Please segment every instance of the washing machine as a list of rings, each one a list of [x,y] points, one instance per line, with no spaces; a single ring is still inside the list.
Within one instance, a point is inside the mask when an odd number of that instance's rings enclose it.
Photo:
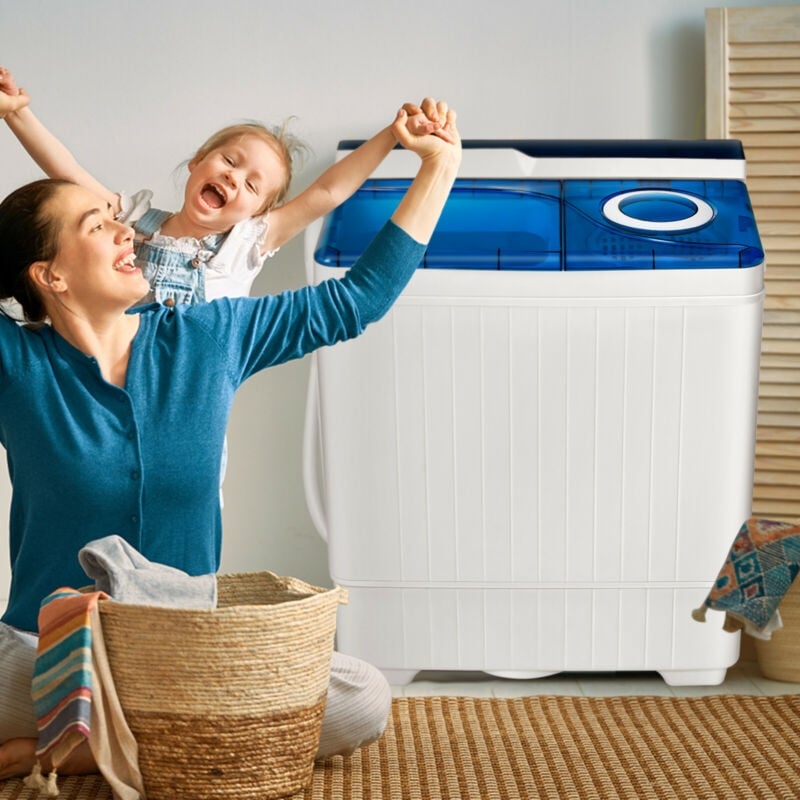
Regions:
[[[751,512],[764,271],[764,255],[746,187],[744,151],[737,141],[545,141],[467,140],[458,177],[424,258],[392,310],[359,338],[312,355],[304,441],[304,480],[309,511],[328,548],[331,578],[349,590],[350,603],[339,612],[337,648],[375,664],[399,685],[423,670],[479,670],[506,677],[529,678],[567,671],[658,671],[669,684],[718,684],[739,655],[739,634],[722,631],[722,614],[700,626],[690,615],[706,596],[736,532]],[[416,170],[416,156],[396,149],[353,197],[306,233],[306,266],[310,283],[344,274],[395,208]],[[347,155],[359,142],[342,142],[337,157]]]

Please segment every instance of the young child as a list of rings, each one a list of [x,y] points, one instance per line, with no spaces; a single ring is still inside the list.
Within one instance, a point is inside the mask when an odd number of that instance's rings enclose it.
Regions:
[[[189,171],[182,208],[174,213],[151,208],[152,191],[144,190],[131,196],[113,192],[95,180],[44,126],[26,105],[5,115],[6,122],[28,152],[49,177],[71,180],[107,200],[119,220],[134,226],[137,263],[152,287],[147,298],[168,305],[201,302],[225,296],[247,296],[265,260],[314,220],[328,213],[352,195],[397,143],[391,124],[322,174],[310,187],[286,203],[293,161],[303,144],[285,131],[250,123],[229,126],[212,135],[197,151],[188,164]],[[421,107],[406,103],[407,129],[416,136],[432,132],[448,140],[446,104],[424,100]],[[10,96],[27,98],[9,71],[0,67],[0,90]]]

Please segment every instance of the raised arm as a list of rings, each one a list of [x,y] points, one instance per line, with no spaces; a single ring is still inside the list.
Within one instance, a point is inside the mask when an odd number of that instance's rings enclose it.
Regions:
[[[269,233],[263,247],[263,252],[272,251],[283,245],[312,222],[328,213],[349,198],[363,183],[394,147],[398,141],[395,122],[383,129],[344,158],[329,168],[310,186],[295,198],[270,213]],[[437,104],[427,105],[425,109],[407,102],[403,108],[406,113],[403,124],[409,135],[419,136],[437,134],[446,138],[445,121],[438,112]]]
[[[247,300],[238,298],[192,306],[186,309],[186,317],[205,318],[201,329],[216,340],[216,347],[229,353],[228,361],[238,383],[258,370],[302,356],[318,348],[357,336],[370,324],[381,318],[389,309],[417,270],[457,174],[461,155],[460,139],[455,124],[455,112],[445,112],[445,135],[414,135],[407,128],[407,112],[401,108],[393,125],[395,133],[403,146],[417,153],[421,160],[417,174],[394,213],[353,265],[340,277],[330,277],[312,286]]]
[[[437,104],[432,98],[426,98],[422,107],[429,119],[437,115],[445,120],[440,135],[416,135],[409,130],[406,124],[408,113],[405,107],[399,111],[393,127],[398,140],[404,147],[417,153],[421,160],[417,175],[391,217],[392,221],[414,239],[423,244],[428,244],[453,184],[461,161],[461,144],[456,125],[456,113],[441,102]]]
[[[18,109],[4,115],[7,124],[24,148],[48,177],[70,180],[88,189],[109,202],[116,213],[121,209],[119,196],[100,183],[87,171],[78,162],[72,154],[41,122],[26,103],[20,105]],[[7,98],[27,97],[24,90],[18,89],[12,73],[0,67],[0,89],[3,94],[2,102],[7,102]]]

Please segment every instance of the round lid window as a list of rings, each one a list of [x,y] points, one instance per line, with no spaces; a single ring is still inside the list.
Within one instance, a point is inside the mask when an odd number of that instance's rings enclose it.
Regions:
[[[602,213],[608,220],[631,229],[653,232],[683,232],[701,227],[713,219],[714,211],[707,202],[696,196],[669,190],[645,190],[627,191],[613,196],[603,203]]]

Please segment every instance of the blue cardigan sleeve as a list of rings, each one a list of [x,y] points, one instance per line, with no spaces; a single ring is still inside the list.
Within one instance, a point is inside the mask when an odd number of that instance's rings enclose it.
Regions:
[[[389,220],[345,276],[326,280],[317,285],[258,298],[230,298],[181,309],[187,323],[191,321],[203,326],[229,365],[231,380],[237,385],[258,370],[304,356],[315,349],[357,336],[371,323],[381,318],[389,309],[413,275],[426,249]]]

